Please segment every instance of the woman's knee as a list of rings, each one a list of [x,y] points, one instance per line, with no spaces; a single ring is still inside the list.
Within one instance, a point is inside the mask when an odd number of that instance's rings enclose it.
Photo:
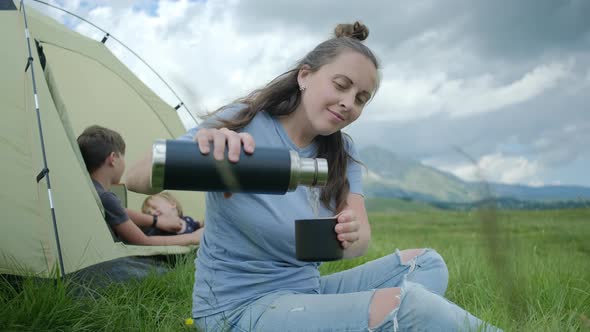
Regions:
[[[428,290],[422,284],[406,281],[401,288],[385,288],[376,290],[371,301],[369,312],[369,329],[382,330],[388,323],[395,327],[399,322],[404,326],[416,326],[421,325],[416,322],[430,322],[439,318],[446,322],[453,320],[449,315],[448,301]]]
[[[376,290],[374,294],[370,305],[369,316],[369,327],[371,329],[383,324],[384,321],[391,313],[393,311],[399,307],[401,295],[401,288],[384,288]]]
[[[405,282],[403,291],[404,295],[402,300],[402,288],[385,288],[376,290],[371,301],[369,313],[369,329],[376,329],[384,326],[390,319],[392,324],[396,325],[397,313],[402,305],[405,311],[410,311],[412,316],[412,320],[419,320],[428,319],[431,311],[440,309],[436,300],[436,296],[425,289],[423,285],[411,282]]]
[[[443,298],[429,291],[422,284],[411,282],[404,282],[403,288],[385,288],[376,290],[371,301],[369,312],[369,330],[380,330],[390,324],[393,326],[398,325],[398,318],[402,320],[402,325],[411,325],[417,322],[424,321],[428,321],[437,316],[437,311],[446,310],[447,303]],[[444,317],[445,313],[441,314],[447,321],[449,317]],[[402,313],[401,317],[397,316]],[[404,295],[402,299],[402,291]]]
[[[420,249],[407,249],[399,251],[400,260],[402,264],[406,264],[417,257],[418,256],[423,254],[426,250],[422,248]]]
[[[423,285],[411,282],[406,282],[403,291],[404,295],[399,309],[397,318],[401,319],[402,326],[408,324],[412,324],[415,322],[426,322],[442,318],[447,314],[447,304],[446,300],[430,291]]]
[[[431,291],[442,296],[443,296],[446,291],[448,284],[449,275],[448,268],[443,258],[439,253],[432,249],[426,251],[423,255],[423,264],[428,265],[428,268],[432,270],[435,278],[431,287]]]
[[[406,282],[403,288],[403,294],[398,310],[393,318],[400,330],[419,330],[430,331],[434,330],[451,331],[501,331],[475,317],[468,312],[439,295],[432,292],[420,284],[412,282]]]
[[[426,286],[430,291],[443,296],[446,291],[448,284],[448,268],[442,256],[432,249],[408,249],[399,252],[400,260],[402,264],[409,265],[411,270],[410,273],[418,268],[418,272],[414,273],[411,279]]]
[[[399,255],[401,264],[413,266],[415,264],[422,268],[437,270],[444,274],[448,274],[448,270],[445,262],[442,256],[434,249],[429,249],[421,248],[419,249],[407,249],[399,251],[398,254]]]

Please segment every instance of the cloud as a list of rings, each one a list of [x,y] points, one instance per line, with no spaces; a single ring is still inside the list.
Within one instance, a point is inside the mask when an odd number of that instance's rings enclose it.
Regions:
[[[342,4],[336,1],[316,2],[311,12],[305,3],[252,1],[218,1],[212,2],[172,1],[129,3],[98,0],[93,7],[69,0],[61,4],[74,11],[81,10],[93,21],[115,35],[157,68],[163,77],[192,77],[179,83],[190,99],[184,102],[197,110],[212,110],[260,86],[287,69],[310,48],[327,37],[337,23],[363,19],[371,28],[370,44],[383,54],[383,84],[374,101],[367,108],[367,119],[403,121],[423,118],[438,113],[447,113],[456,116],[492,111],[536,97],[568,77],[570,66],[561,59],[550,62],[539,62],[519,68],[520,76],[514,76],[512,66],[496,67],[492,61],[468,76],[460,75],[461,68],[480,68],[482,60],[474,57],[474,50],[466,47],[464,40],[472,38],[480,26],[471,19],[487,14],[498,12],[500,7],[475,5],[467,6],[461,1],[453,1],[443,7],[432,1],[404,5],[388,1],[377,1],[370,6],[354,2]],[[179,101],[142,65],[119,46],[107,41],[108,47],[173,106]],[[77,30],[98,40],[103,34],[86,24],[78,24]],[[385,12],[399,13],[397,20],[385,20]],[[457,29],[466,27],[463,37],[457,34]],[[326,12],[333,14],[326,19]]]
[[[560,1],[546,0],[507,0],[485,1],[453,0],[445,1],[425,0],[408,2],[379,0],[369,2],[329,0],[321,1],[298,1],[280,0],[274,1],[250,0],[238,2],[235,15],[244,31],[255,33],[283,25],[304,27],[312,34],[326,35],[335,24],[360,19],[371,28],[370,43],[389,57],[400,49],[421,39],[420,50],[424,50],[425,43],[434,44],[436,49],[443,50],[458,46],[467,54],[486,59],[488,63],[498,60],[505,62],[527,62],[532,59],[536,60],[550,54],[560,56],[564,48],[576,51],[586,51],[590,41],[590,26],[587,19],[590,12],[590,2],[583,0]]]
[[[456,34],[465,34],[475,50],[485,57],[499,57],[513,61],[527,60],[532,58],[541,57],[547,54],[561,54],[564,49],[572,51],[586,51],[590,43],[590,26],[588,22],[588,15],[590,11],[590,2],[582,0],[563,1],[541,0],[523,0],[515,2],[507,0],[483,1],[474,6],[463,25],[464,29],[458,30]]]
[[[477,113],[460,117],[455,117],[442,113],[407,121],[362,121],[351,126],[350,133],[360,147],[375,144],[390,150],[403,157],[425,161],[436,159],[441,164],[457,165],[465,162],[464,157],[455,150],[459,148],[478,160],[486,155],[497,154],[521,156],[529,160],[534,160],[543,166],[543,172],[538,175],[545,182],[562,181],[573,184],[590,184],[590,178],[581,166],[585,163],[587,169],[590,158],[590,151],[587,147],[590,140],[590,113],[587,108],[589,97],[587,89],[572,93],[570,87],[577,85],[575,81],[564,84],[527,101],[492,112]],[[572,164],[581,165],[571,169]]]
[[[288,69],[312,47],[329,37],[336,24],[359,19],[368,25],[371,32],[367,43],[381,60],[383,81],[375,99],[368,105],[359,121],[347,129],[360,145],[377,144],[395,151],[400,156],[422,160],[431,159],[443,160],[450,165],[461,165],[461,156],[454,152],[453,147],[462,147],[479,161],[486,156],[501,156],[511,161],[497,164],[517,170],[514,158],[523,157],[530,165],[504,180],[535,181],[534,176],[526,177],[525,171],[536,165],[538,178],[546,183],[563,179],[590,184],[590,179],[581,174],[582,165],[567,169],[569,164],[579,165],[590,158],[590,111],[590,26],[587,22],[590,2],[581,0],[555,2],[550,0],[494,1],[474,2],[466,0],[404,2],[377,0],[370,3],[337,0],[292,2],[287,0],[149,1],[108,1],[50,0],[106,29],[140,55],[165,78],[194,113],[210,111],[252,91]],[[112,40],[105,45],[172,107],[180,102],[148,68]],[[102,39],[103,33],[60,12],[32,3],[38,8],[95,40]],[[192,119],[181,113],[185,126],[193,126]],[[574,172],[580,176],[569,175],[564,172]]]
[[[568,71],[567,66],[560,63],[541,65],[525,75],[520,79],[507,85],[494,87],[493,78],[488,75],[481,77],[476,80],[462,84],[451,84],[448,93],[443,86],[443,94],[447,93],[451,100],[447,105],[447,111],[454,115],[460,116],[469,114],[495,110],[525,101],[538,95],[555,86],[562,79],[568,76]]]
[[[465,116],[477,113],[493,111],[534,98],[556,86],[570,75],[571,65],[562,63],[540,64],[517,80],[501,85],[493,74],[487,73],[477,77],[465,79],[449,79],[446,73],[441,72],[432,74],[428,77],[403,77],[385,80],[380,89],[371,108],[379,110],[369,114],[368,119],[383,120],[404,121],[423,118],[439,112],[447,113],[453,116]]]
[[[509,184],[524,183],[531,185],[542,185],[542,181],[539,179],[538,175],[542,168],[541,164],[536,161],[532,161],[520,156],[507,156],[499,153],[482,156],[475,165],[467,163],[456,165],[438,165],[438,167],[451,173],[467,181],[484,181],[497,182]]]
[[[167,80],[194,113],[211,111],[261,86],[291,66],[298,56],[304,56],[304,50],[311,48],[316,42],[313,36],[302,35],[297,29],[278,28],[257,34],[243,34],[236,24],[236,19],[232,14],[235,1],[196,2],[190,1],[158,2],[158,8],[144,11],[130,5],[114,9],[110,4],[102,3],[87,11],[87,17],[97,25],[103,27],[139,55]],[[109,40],[106,44],[116,56],[129,66],[138,76],[171,105],[176,105],[180,102],[173,94],[147,67],[115,41]],[[74,28],[79,32],[98,40],[104,35],[88,24],[81,23]],[[188,127],[195,123],[185,122]]]

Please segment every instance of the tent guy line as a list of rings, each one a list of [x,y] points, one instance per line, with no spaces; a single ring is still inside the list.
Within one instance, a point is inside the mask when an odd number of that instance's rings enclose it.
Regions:
[[[105,34],[100,43],[106,44],[107,39],[113,39],[127,50],[132,54],[139,60],[152,72],[156,75],[173,94],[177,98],[179,102],[175,107],[174,105],[174,110],[179,110],[182,106],[195,123],[196,126],[200,122],[196,119],[191,111],[188,107],[166,80],[151,66],[138,54],[130,48],[127,45],[105,30],[92,22],[76,14],[58,6],[39,0],[31,0],[36,2],[61,11],[66,13],[77,18],[78,19],[87,23]]]

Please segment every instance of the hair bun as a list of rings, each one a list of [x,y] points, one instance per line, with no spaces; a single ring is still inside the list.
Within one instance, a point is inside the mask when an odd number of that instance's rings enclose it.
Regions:
[[[360,41],[364,41],[368,37],[369,33],[369,29],[365,25],[358,21],[353,24],[341,24],[337,25],[334,31],[336,37],[338,38],[343,37],[347,37],[356,39]]]

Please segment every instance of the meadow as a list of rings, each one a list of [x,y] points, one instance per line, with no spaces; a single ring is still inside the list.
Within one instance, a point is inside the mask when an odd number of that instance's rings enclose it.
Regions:
[[[446,260],[450,275],[447,297],[477,316],[507,331],[590,331],[590,209],[553,210],[547,211],[502,211],[486,210],[470,212],[456,212],[417,208],[384,210],[372,206],[370,216],[374,238],[367,254],[361,258],[327,263],[320,266],[323,275],[349,268],[390,253],[397,249],[427,247],[436,249]],[[59,281],[27,279],[17,283],[0,277],[0,331],[194,331],[184,320],[190,316],[192,284],[194,270],[193,257],[181,257],[173,271],[163,276],[153,276],[141,281],[134,281],[97,290],[84,288],[69,280]]]

